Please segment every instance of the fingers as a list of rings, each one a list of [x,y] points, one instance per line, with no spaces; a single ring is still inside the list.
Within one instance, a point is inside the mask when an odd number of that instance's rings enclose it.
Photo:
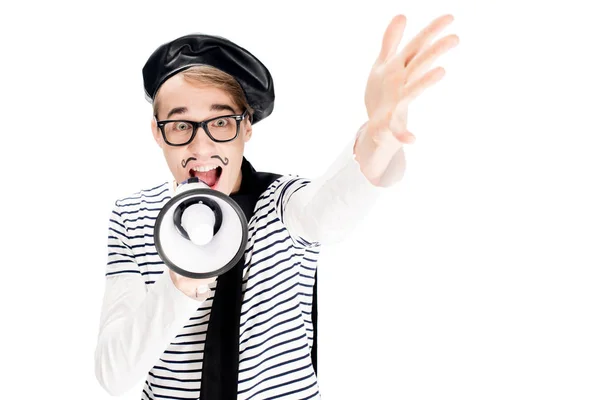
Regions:
[[[430,43],[433,39],[436,36],[454,20],[453,15],[444,15],[436,19],[428,26],[419,32],[407,45],[402,51],[401,54],[405,59],[405,65],[407,65],[420,51],[424,49],[426,45]]]
[[[410,62],[405,71],[405,81],[409,83],[423,75],[430,67],[440,56],[458,45],[459,40],[457,35],[452,34],[438,40],[426,50],[418,55],[414,60]]]
[[[396,52],[403,35],[406,24],[406,17],[402,15],[397,15],[392,20],[385,31],[379,56],[377,62],[385,62],[393,56]]]
[[[169,273],[174,284],[179,290],[188,296],[194,298],[199,298],[203,295],[205,295],[211,290],[206,288],[213,283],[217,278],[217,277],[210,278],[206,279],[196,279],[188,278],[178,274],[173,271],[169,269]]]
[[[407,85],[402,94],[401,99],[396,108],[406,108],[410,102],[411,102],[428,88],[432,86],[443,78],[445,74],[445,70],[441,67],[436,67],[426,73],[421,77],[415,81]]]
[[[436,19],[425,28],[418,33],[404,48],[401,52],[389,60],[386,70],[391,71],[396,71],[400,69],[404,69],[421,51],[425,50],[425,48],[433,39],[439,33],[455,19],[452,15],[445,15]]]

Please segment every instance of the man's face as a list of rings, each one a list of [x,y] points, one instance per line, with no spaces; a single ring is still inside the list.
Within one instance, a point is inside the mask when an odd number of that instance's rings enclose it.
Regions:
[[[200,126],[192,142],[182,146],[172,146],[166,143],[153,117],[152,128],[154,138],[163,151],[169,168],[177,182],[181,183],[191,177],[196,176],[216,190],[228,195],[238,191],[241,183],[241,175],[240,171],[245,143],[250,139],[252,132],[252,126],[247,116],[240,124],[238,137],[233,141],[222,143],[218,143],[211,140]],[[215,87],[188,82],[179,74],[167,80],[160,88],[156,98],[158,102],[157,120],[176,120],[203,121],[215,117],[236,114],[242,114],[243,110],[237,108],[229,95],[224,91]],[[204,172],[199,170],[204,170],[216,166],[216,170]],[[211,185],[215,178],[215,184]]]

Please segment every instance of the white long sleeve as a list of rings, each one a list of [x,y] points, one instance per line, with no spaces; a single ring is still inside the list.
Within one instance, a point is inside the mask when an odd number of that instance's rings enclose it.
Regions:
[[[295,192],[290,197],[283,211],[283,216],[287,229],[291,232],[293,237],[300,237],[309,242],[322,244],[340,242],[347,236],[368,213],[387,186],[402,179],[405,169],[405,158],[403,150],[399,151],[390,163],[381,180],[381,186],[375,186],[366,178],[360,169],[359,163],[355,160],[353,150],[356,138],[347,144],[342,152],[324,174]],[[363,131],[365,125],[358,131],[357,138]]]
[[[95,352],[95,374],[102,387],[113,396],[120,395],[128,391],[144,378],[195,311],[204,303],[189,297],[179,290],[173,283],[166,269],[147,290],[142,273],[124,273],[107,276],[102,308],[97,346]],[[123,263],[130,264],[127,268],[135,271],[139,269],[132,256],[128,261],[129,246],[123,246]]]

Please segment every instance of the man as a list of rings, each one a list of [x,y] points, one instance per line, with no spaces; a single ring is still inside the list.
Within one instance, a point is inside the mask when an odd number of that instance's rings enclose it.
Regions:
[[[431,39],[452,21],[452,16],[441,16],[418,34],[399,54],[395,54],[406,24],[405,16],[396,16],[385,31],[381,50],[368,79],[365,97],[368,119],[328,171],[317,180],[256,172],[243,155],[244,145],[252,137],[253,125],[272,113],[274,100],[273,82],[267,68],[249,52],[224,38],[205,35],[188,35],[158,47],[144,67],[144,86],[155,110],[151,126],[155,141],[162,149],[174,180],[117,200],[110,219],[105,293],[96,354],[96,375],[101,385],[112,395],[124,394],[146,375],[141,399],[220,399],[321,398],[316,376],[316,312],[313,299],[320,245],[341,241],[384,189],[400,180],[404,172],[403,144],[414,142],[414,136],[406,128],[407,104],[444,75],[442,68],[427,69],[437,57],[458,43],[456,35],[449,35],[430,45]],[[172,197],[178,184],[194,176],[239,202],[248,218],[249,237],[244,258],[236,267],[216,279],[202,281],[186,278],[165,267],[153,244],[153,225],[161,208]],[[197,288],[208,285],[209,290],[199,293]]]

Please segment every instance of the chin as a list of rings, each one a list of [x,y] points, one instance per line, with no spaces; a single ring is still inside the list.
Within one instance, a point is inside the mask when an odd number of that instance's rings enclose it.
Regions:
[[[229,180],[225,177],[224,176],[222,180],[221,178],[217,184],[216,189],[226,195],[231,195],[233,189],[231,185],[229,184]]]

